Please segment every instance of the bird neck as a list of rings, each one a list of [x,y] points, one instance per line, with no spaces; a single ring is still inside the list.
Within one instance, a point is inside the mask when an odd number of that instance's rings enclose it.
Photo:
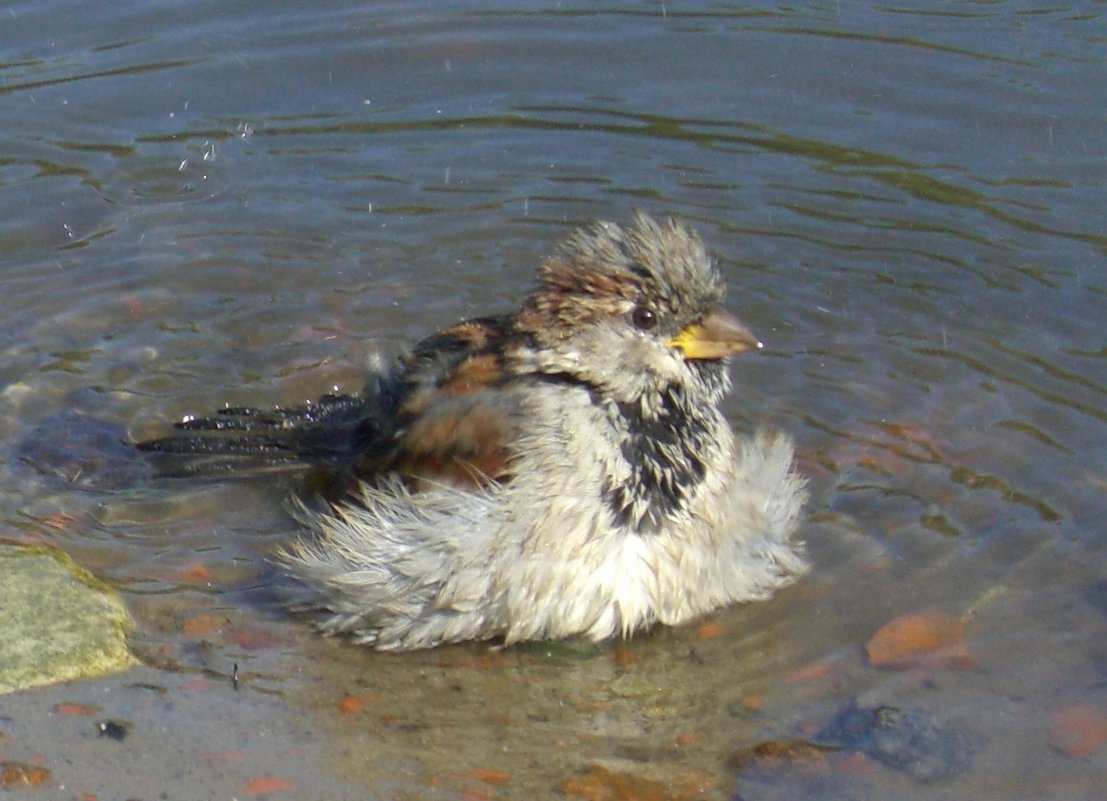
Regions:
[[[725,375],[712,364],[697,371],[696,380],[688,385],[670,385],[635,402],[614,403],[609,413],[619,436],[619,455],[624,463],[607,474],[621,479],[609,479],[603,489],[603,496],[616,522],[645,535],[657,532],[669,521],[684,514],[706,476],[708,463],[720,452],[722,435],[728,428],[717,406],[726,388]]]

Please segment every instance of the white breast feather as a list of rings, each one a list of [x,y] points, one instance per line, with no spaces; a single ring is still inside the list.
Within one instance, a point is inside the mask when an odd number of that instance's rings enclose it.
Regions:
[[[601,464],[611,463],[613,445],[581,432],[600,430],[597,410],[582,397],[577,407],[567,409],[564,387],[530,398],[535,430],[519,447],[516,477],[510,484],[473,491],[442,487],[412,494],[397,480],[377,488],[363,487],[361,505],[347,505],[325,513],[300,506],[298,515],[317,535],[294,544],[280,559],[323,596],[329,615],[321,625],[328,633],[347,633],[380,649],[410,649],[469,639],[503,637],[506,642],[582,635],[595,639],[627,634],[650,623],[680,624],[726,604],[764,598],[806,569],[799,544],[791,542],[805,495],[803,480],[791,471],[793,449],[788,436],[764,433],[736,440],[724,425],[713,458],[719,461],[676,524],[646,535],[615,525],[596,494],[603,481]]]

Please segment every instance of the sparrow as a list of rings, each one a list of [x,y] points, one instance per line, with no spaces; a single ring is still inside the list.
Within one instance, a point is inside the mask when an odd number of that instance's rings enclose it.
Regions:
[[[602,221],[572,233],[539,268],[537,286],[513,313],[467,320],[433,334],[387,367],[374,372],[360,396],[331,394],[301,408],[265,410],[237,407],[176,423],[179,434],[137,444],[169,461],[166,472],[185,475],[316,467],[347,478],[337,499],[293,498],[293,513],[309,532],[277,553],[277,562],[314,591],[320,631],[390,652],[495,638],[506,644],[538,639],[626,637],[653,624],[679,625],[730,604],[766,598],[806,570],[802,544],[793,540],[806,497],[805,482],[793,469],[793,442],[779,431],[736,435],[719,407],[729,390],[728,359],[762,345],[742,323],[724,309],[725,284],[699,236],[683,223],[637,213],[629,226]]]

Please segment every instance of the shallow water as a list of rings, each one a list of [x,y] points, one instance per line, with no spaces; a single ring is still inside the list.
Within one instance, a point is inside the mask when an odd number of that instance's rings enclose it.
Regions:
[[[24,760],[39,752],[67,793],[229,798],[259,774],[293,782],[300,797],[539,798],[568,795],[594,765],[673,798],[1100,798],[1107,775],[1107,503],[1107,377],[1104,189],[1107,184],[1107,7],[1000,4],[461,3],[114,3],[107,7],[56,0],[8,3],[0,13],[0,312],[0,524],[11,533],[45,536],[120,589],[137,620],[135,647],[148,664],[131,674],[3,699],[3,754]],[[530,285],[535,264],[575,224],[598,217],[626,220],[634,207],[691,219],[720,258],[734,310],[766,341],[766,352],[736,360],[728,412],[739,429],[773,425],[793,432],[814,493],[803,532],[815,570],[772,602],[719,612],[708,627],[658,631],[621,645],[465,646],[391,657],[317,638],[282,606],[294,589],[267,567],[266,555],[294,534],[280,481],[239,485],[133,481],[105,491],[43,475],[25,462],[27,443],[67,442],[84,428],[74,411],[142,437],[164,432],[169,421],[228,403],[296,403],[338,386],[356,390],[370,360],[455,319],[509,308]],[[810,737],[853,701],[912,709],[972,742],[970,766],[929,785],[874,758],[834,756],[827,768],[749,776],[736,757],[760,742]],[[965,621],[968,655],[956,664],[891,671],[867,663],[863,643],[890,619],[935,609]],[[90,701],[136,723],[126,757],[49,712],[55,700]],[[148,768],[141,781],[116,767],[138,753]],[[363,699],[361,710],[335,707],[347,694]],[[237,661],[243,678],[236,692],[227,678]]]

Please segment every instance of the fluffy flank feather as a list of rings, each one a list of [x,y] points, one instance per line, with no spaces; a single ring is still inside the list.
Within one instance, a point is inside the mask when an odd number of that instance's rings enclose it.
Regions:
[[[383,650],[428,647],[442,642],[496,636],[495,623],[488,614],[472,614],[485,604],[489,583],[478,579],[494,555],[494,542],[481,542],[483,532],[493,533],[503,524],[504,508],[496,485],[487,485],[480,491],[464,490],[442,485],[414,494],[396,479],[375,487],[362,483],[355,503],[336,505],[320,512],[298,499],[293,500],[295,517],[316,534],[312,539],[299,539],[278,554],[277,559],[320,594],[326,614],[319,627],[328,634],[353,634],[356,640]]]

